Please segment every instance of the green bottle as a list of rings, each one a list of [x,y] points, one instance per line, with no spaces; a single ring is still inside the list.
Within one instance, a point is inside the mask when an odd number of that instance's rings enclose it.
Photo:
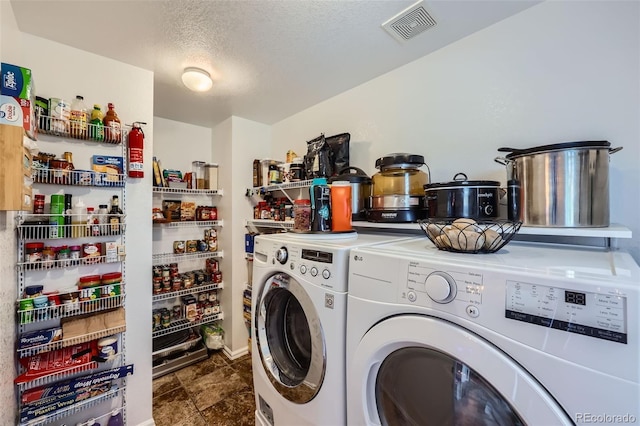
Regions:
[[[91,116],[90,126],[90,135],[91,139],[98,141],[104,141],[104,135],[103,114],[100,105],[94,104]]]

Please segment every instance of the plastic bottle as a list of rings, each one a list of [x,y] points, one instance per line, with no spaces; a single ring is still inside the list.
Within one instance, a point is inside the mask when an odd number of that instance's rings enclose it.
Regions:
[[[91,113],[91,119],[89,129],[89,135],[91,139],[98,141],[103,141],[105,136],[103,120],[104,116],[101,109],[101,105],[95,104]]]
[[[114,104],[108,102],[108,110],[103,120],[105,135],[105,141],[111,143],[120,143],[122,139],[122,132],[121,123],[114,108]]]
[[[98,217],[99,231],[98,235],[108,235],[108,216],[109,212],[108,207],[106,204],[99,205]],[[94,231],[95,233],[95,228]]]
[[[71,236],[74,238],[78,238],[86,236],[87,212],[87,207],[79,197],[78,200],[72,209],[72,229]]]
[[[107,423],[107,426],[124,426],[124,424],[121,409],[117,409],[112,412],[112,413]]]
[[[77,95],[73,102],[71,103],[70,120],[70,135],[75,138],[83,139],[87,139],[88,121],[89,123],[88,113],[88,109],[84,101],[83,96]]]

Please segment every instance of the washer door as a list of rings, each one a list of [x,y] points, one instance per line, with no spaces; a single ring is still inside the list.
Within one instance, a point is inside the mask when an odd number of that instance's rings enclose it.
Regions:
[[[316,310],[306,291],[296,280],[285,273],[278,273],[268,278],[262,288],[254,318],[256,343],[264,369],[272,384],[281,395],[290,401],[301,404],[305,403],[313,399],[321,387],[325,373],[326,359],[326,349],[322,327]]]
[[[517,363],[491,344],[459,326],[429,317],[407,315],[384,320],[368,331],[359,344],[350,362],[348,386],[349,403],[349,421],[354,424],[435,426],[450,425],[505,425],[548,424],[561,425],[573,423],[546,390]]]

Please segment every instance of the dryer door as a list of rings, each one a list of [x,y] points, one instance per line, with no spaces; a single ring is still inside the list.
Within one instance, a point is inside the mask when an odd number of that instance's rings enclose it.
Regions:
[[[326,360],[325,340],[319,317],[309,296],[300,283],[285,273],[278,273],[268,278],[262,287],[254,319],[256,344],[265,370],[272,384],[281,395],[290,401],[301,404],[310,401],[318,392],[322,384],[325,372]]]
[[[371,328],[362,339],[350,362],[348,371],[349,423],[373,425],[418,425],[422,426],[465,425],[525,425],[529,424],[554,425],[573,424],[557,403],[540,384],[508,356],[482,338],[454,324],[430,317],[413,315],[406,315],[387,319]]]

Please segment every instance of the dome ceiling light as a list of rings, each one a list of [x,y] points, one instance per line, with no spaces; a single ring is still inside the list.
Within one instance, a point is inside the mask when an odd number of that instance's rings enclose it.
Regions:
[[[209,73],[202,69],[193,67],[189,67],[184,69],[182,76],[182,81],[186,87],[193,91],[200,92],[204,92],[210,90],[213,84],[212,80]]]

